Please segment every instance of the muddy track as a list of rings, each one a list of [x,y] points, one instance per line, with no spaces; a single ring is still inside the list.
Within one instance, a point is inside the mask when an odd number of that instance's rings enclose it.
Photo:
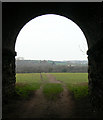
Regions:
[[[72,117],[73,113],[74,106],[74,102],[72,98],[71,94],[66,87],[66,85],[62,82],[58,80],[56,80],[56,79],[53,75],[49,74],[47,74],[48,79],[49,77],[49,82],[52,83],[61,83],[63,88],[63,92],[60,94],[60,98],[57,102],[58,108],[57,106],[57,110],[58,110],[61,117],[62,118],[67,118]]]
[[[56,79],[52,74],[48,74],[47,72],[46,76],[48,77],[49,81],[49,83],[62,83],[60,81],[56,80]]]

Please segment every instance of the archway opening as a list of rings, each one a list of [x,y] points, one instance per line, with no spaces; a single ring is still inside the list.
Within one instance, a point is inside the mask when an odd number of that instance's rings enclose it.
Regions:
[[[43,92],[47,99],[57,99],[58,94],[60,94],[63,90],[67,89],[72,91],[74,95],[76,99],[77,99],[88,94],[88,74],[87,72],[88,64],[86,52],[88,48],[87,45],[86,39],[82,31],[81,30],[74,22],[63,16],[58,15],[54,14],[47,14],[45,15],[39,16],[33,19],[24,26],[20,32],[17,38],[16,45],[16,49],[17,55],[16,60],[17,68],[16,66],[17,75],[16,80],[17,78],[17,88],[16,88],[19,94],[21,94],[20,90],[24,87],[25,90],[26,88],[24,84],[24,83],[29,84],[28,90],[32,91],[33,90],[37,91],[40,87],[42,83],[43,87]],[[27,94],[25,96],[25,91],[23,94],[25,97]],[[62,87],[62,83],[63,83],[64,87]],[[57,93],[55,97],[55,92]],[[20,85],[22,86],[20,89]],[[53,89],[53,93],[51,92]]]
[[[45,62],[45,60],[50,62],[55,61],[66,61],[80,62],[81,65],[86,64],[87,66],[87,57],[86,52],[88,48],[87,45],[86,39],[82,31],[74,22],[67,18],[66,17],[54,14],[48,14],[40,16],[39,16],[33,19],[24,26],[21,30],[17,38],[16,42],[16,46],[15,48],[17,52],[17,56],[16,59],[19,60],[24,60],[22,59],[29,60],[40,60]],[[67,62],[68,66],[69,66],[72,65]],[[17,70],[18,72],[18,67]]]
[[[16,43],[16,47],[15,48],[17,52],[17,57],[24,57],[24,59],[32,60],[30,59],[39,60],[61,60],[59,61],[68,60],[87,60],[86,50],[88,49],[86,39],[82,31],[79,27],[79,26],[69,19],[63,16],[58,15],[54,14],[47,14],[45,15],[39,16],[35,18],[30,21],[22,28],[17,37]]]

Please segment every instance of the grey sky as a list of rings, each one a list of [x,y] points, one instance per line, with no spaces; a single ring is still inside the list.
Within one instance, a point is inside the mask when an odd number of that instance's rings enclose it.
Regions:
[[[24,57],[25,59],[42,60],[87,60],[87,57],[86,53],[87,49],[87,44],[86,39],[83,33],[79,27],[73,22],[65,17],[57,15],[49,14],[48,15],[44,15],[37,17],[33,19],[24,26],[21,30],[17,38],[16,45],[15,50],[16,48],[17,56],[18,57]]]

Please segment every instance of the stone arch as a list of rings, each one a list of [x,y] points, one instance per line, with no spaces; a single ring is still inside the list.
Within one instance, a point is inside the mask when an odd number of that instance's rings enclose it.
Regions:
[[[2,45],[2,49],[3,57],[2,55],[3,61],[2,69],[3,71],[3,83],[2,81],[3,89],[3,102],[5,103],[6,99],[15,94],[15,54],[16,56],[15,48],[15,44],[16,38],[19,32],[24,25],[32,19],[38,16],[45,14],[58,14],[65,17],[69,18],[79,26],[83,32],[87,40],[89,51],[88,49],[87,55],[88,53],[89,67],[88,71],[89,73],[89,88],[91,99],[91,103],[93,104],[94,108],[98,109],[103,108],[102,106],[103,102],[103,98],[102,93],[103,95],[103,90],[102,86],[103,82],[102,72],[103,68],[103,54],[102,56],[103,49],[102,51],[103,44],[102,40],[103,38],[102,29],[101,25],[103,21],[102,12],[102,4],[100,3],[61,3],[63,2],[57,3],[35,3],[37,2],[31,3],[15,3],[11,2],[13,3],[3,3],[2,8],[3,6],[3,19],[2,17],[3,24],[3,28],[2,26],[3,32],[2,36],[3,40]],[[98,92],[95,91],[99,90],[98,91]]]

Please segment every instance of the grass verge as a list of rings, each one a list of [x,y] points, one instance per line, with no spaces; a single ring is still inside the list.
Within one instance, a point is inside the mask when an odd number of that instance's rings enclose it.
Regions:
[[[38,73],[23,73],[21,74],[16,74],[16,93],[22,98],[28,98],[33,91],[35,91],[40,88],[41,82],[40,74]]]
[[[67,84],[68,91],[69,89],[73,94],[74,98],[77,99],[77,100],[85,97],[88,96],[88,85],[84,85],[72,84]]]
[[[48,77],[47,79],[46,73],[41,73],[42,75],[42,80],[44,81],[42,81],[44,84],[49,82]]]
[[[56,100],[60,94],[63,90],[62,85],[58,83],[48,83],[44,85],[43,88],[43,92],[45,96],[48,100]]]
[[[16,87],[16,93],[22,98],[28,98],[33,91],[35,91],[40,88],[40,83],[30,84],[25,84],[19,83],[21,84],[17,84]]]

